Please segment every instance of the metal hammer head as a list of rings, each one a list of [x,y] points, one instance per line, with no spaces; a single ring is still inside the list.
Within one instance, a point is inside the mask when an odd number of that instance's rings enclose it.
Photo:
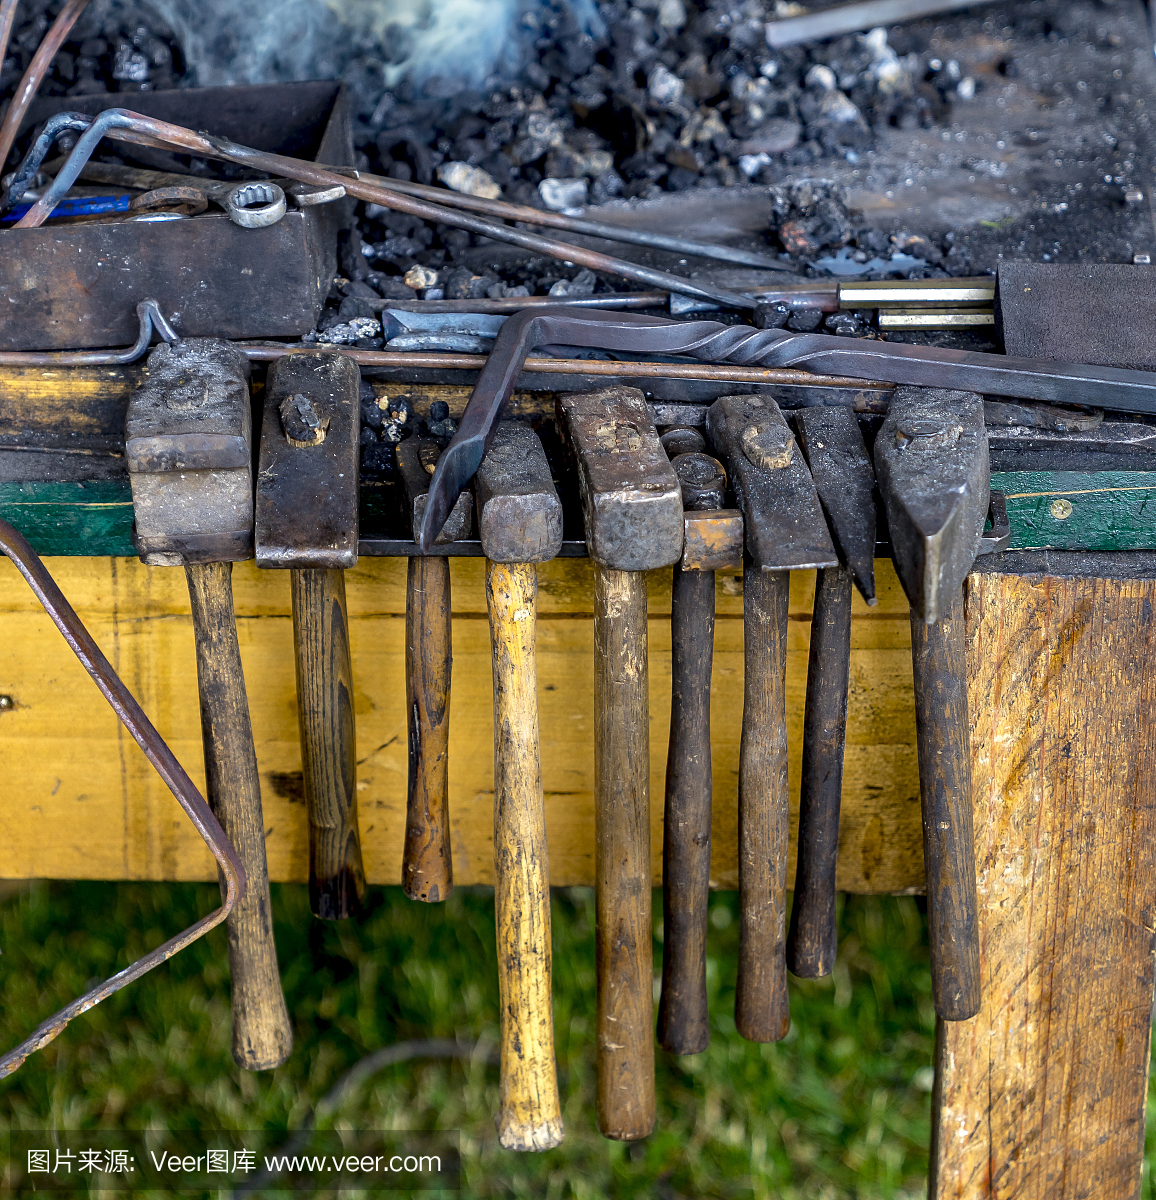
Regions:
[[[159,346],[149,354],[147,378],[130,399],[126,417],[126,454],[134,504],[136,545],[143,562],[160,565],[243,560],[253,555],[253,518],[252,421],[248,383],[250,368],[246,356],[230,343],[214,339],[187,339]]]
[[[876,535],[875,481],[874,470],[853,409],[841,405],[798,409],[791,416],[840,558],[851,572],[855,583],[869,605],[876,604],[873,567]]]
[[[634,388],[618,387],[595,393],[561,395],[558,400],[559,426],[577,461],[589,557],[608,568],[625,571],[644,571],[670,565],[679,560],[683,542],[683,504],[678,478],[661,445],[642,392]]]
[[[266,383],[256,495],[256,558],[259,567],[288,568],[350,568],[357,563],[360,406],[360,370],[350,358],[330,352],[311,352],[285,356],[271,363]]]
[[[442,451],[437,439],[413,435],[399,443],[396,450],[396,460],[404,488],[415,541],[419,540],[433,474]],[[473,506],[470,490],[466,488],[458,496],[445,523],[433,544],[442,545],[467,538],[472,530]]]
[[[809,471],[782,414],[773,400],[749,396],[720,397],[707,412],[707,430],[713,447],[727,467],[733,491],[743,515],[748,552],[755,563],[767,571],[834,567],[838,561]]]
[[[526,563],[550,561],[561,549],[563,535],[562,508],[543,447],[536,433],[528,426],[504,420],[499,424],[475,478],[476,505],[480,539],[485,556],[496,563]]]
[[[982,398],[975,393],[901,386],[895,393],[887,416],[876,438],[874,455],[877,478],[887,517],[897,573],[914,612],[929,625],[947,612],[976,558],[990,500],[988,442],[984,424]]]

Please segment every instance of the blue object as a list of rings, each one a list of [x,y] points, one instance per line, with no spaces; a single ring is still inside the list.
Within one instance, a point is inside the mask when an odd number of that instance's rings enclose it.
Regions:
[[[110,213],[128,211],[131,198],[128,194],[112,196],[94,196],[67,198],[63,200],[53,209],[49,219],[87,215],[99,215]],[[20,203],[0,219],[0,225],[11,225],[18,221],[33,207],[33,203]]]

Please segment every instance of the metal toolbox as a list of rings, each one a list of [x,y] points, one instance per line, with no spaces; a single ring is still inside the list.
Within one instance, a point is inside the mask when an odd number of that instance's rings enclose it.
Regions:
[[[136,303],[153,296],[181,335],[239,338],[300,336],[314,327],[336,270],[337,234],[348,222],[348,201],[290,210],[277,224],[261,229],[241,229],[219,208],[179,221],[62,224],[0,231],[0,295],[4,300],[0,322],[0,350],[89,348],[131,344],[137,333]],[[206,129],[254,147],[340,166],[352,166],[353,150],[349,110],[341,85],[319,82],[43,99],[32,105],[20,140],[61,110],[95,114],[109,108],[122,107],[196,129]],[[189,157],[112,141],[107,145],[132,164],[157,170],[189,172]]]

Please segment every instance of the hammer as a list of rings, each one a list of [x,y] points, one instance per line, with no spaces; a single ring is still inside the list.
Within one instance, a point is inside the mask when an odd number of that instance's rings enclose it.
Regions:
[[[555,1063],[551,985],[551,916],[536,684],[536,563],[554,559],[562,545],[562,508],[540,440],[530,427],[502,421],[474,479],[480,540],[487,559],[486,587],[491,636],[494,694],[494,820],[495,898],[501,1007],[499,1142],[510,1150],[546,1150],[562,1142],[563,1129]]]
[[[312,913],[324,919],[348,918],[359,908],[365,885],[357,821],[355,716],[344,569],[357,565],[360,370],[350,359],[332,353],[320,352],[281,357],[270,365],[266,383],[256,500],[256,558],[259,568],[290,568],[299,724],[310,844],[309,891]]]
[[[291,1052],[292,1034],[280,981],[273,933],[259,778],[236,629],[231,583],[231,563],[253,556],[252,421],[246,356],[229,343],[214,339],[188,339],[158,346],[149,356],[147,379],[130,399],[126,419],[126,453],[134,504],[136,545],[142,561],[153,566],[185,565],[195,640],[208,799],[244,865],[249,887],[227,920],[233,1015],[233,1054],[238,1065],[253,1070],[277,1067]]]
[[[831,973],[837,950],[835,887],[850,665],[852,579],[870,606],[875,604],[873,564],[875,543],[874,471],[854,411],[843,406],[796,409],[792,419],[839,556],[839,566],[818,570],[811,631],[804,720],[796,876],[786,950],[788,968],[798,977],[817,978]]]
[[[785,894],[789,817],[785,676],[790,569],[826,569],[838,565],[816,491],[791,432],[774,401],[748,396],[720,397],[707,412],[707,428],[711,444],[725,464],[744,523],[746,546],[744,574],[744,701],[739,770],[740,955],[736,995],[736,1025],[742,1037],[759,1042],[779,1041],[789,1030],[785,953]]]
[[[448,759],[449,712],[452,659],[450,568],[445,555],[410,556],[407,577],[406,622],[406,696],[409,737],[409,761],[406,830],[403,849],[402,886],[408,898],[434,903],[447,898],[452,889],[452,863],[449,826]],[[416,435],[400,442],[395,452],[415,540],[421,528],[431,478],[442,449],[436,439]],[[435,544],[442,545],[468,536],[472,528],[472,500],[468,489],[461,492]]]
[[[713,793],[710,736],[710,696],[715,614],[715,568],[742,563],[742,524],[740,514],[723,510],[727,476],[718,460],[695,450],[674,455],[671,460],[680,484],[684,509],[684,548],[682,558],[673,568],[671,620],[672,670],[671,722],[666,777],[663,843],[663,966],[658,1018],[658,1043],[674,1054],[700,1053],[710,1043],[706,987],[706,951]],[[688,440],[668,433],[662,439],[665,450]]]
[[[678,479],[660,444],[642,392],[622,387],[589,394],[558,396],[559,426],[576,459],[588,554],[594,564],[595,718],[595,805],[597,1109],[599,1128],[605,1137],[634,1141],[650,1134],[655,1120],[649,788],[649,721],[646,571],[673,564],[682,553],[683,511]]]
[[[979,549],[991,497],[988,449],[981,396],[969,392],[905,387],[897,389],[874,445],[875,468],[888,522],[896,570],[911,606],[911,629],[924,852],[926,868],[933,996],[937,1014],[944,1020],[965,1020],[977,1014],[981,1002],[963,594],[961,588]]]

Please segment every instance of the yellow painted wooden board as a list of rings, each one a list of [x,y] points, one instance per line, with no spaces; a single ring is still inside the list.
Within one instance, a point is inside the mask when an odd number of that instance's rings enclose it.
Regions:
[[[175,802],[100,696],[10,563],[0,560],[0,695],[11,696],[15,707],[0,710],[3,803],[0,807],[0,878],[215,879],[210,857]],[[844,891],[879,892],[920,889],[923,882],[907,606],[888,562],[878,562],[880,605],[869,610],[856,599],[839,876]],[[203,778],[192,634],[183,570],[144,567],[134,559],[49,559],[49,567],[116,668],[198,784]],[[540,568],[538,653],[543,768],[552,884],[590,884],[593,879],[592,574],[587,560],[559,560]],[[404,700],[404,560],[364,559],[347,576],[356,695],[361,827],[367,879],[379,883],[399,883],[407,764]],[[245,563],[234,569],[236,608],[262,781],[270,875],[275,880],[305,881],[307,836],[300,775],[288,575]],[[483,560],[453,560],[454,658],[449,770],[456,883],[492,883],[492,695]],[[742,695],[741,581],[720,575],[712,699],[715,808],[712,877],[717,887],[737,887],[735,838],[737,771]],[[660,871],[662,803],[670,701],[670,571],[650,577],[652,858]],[[813,574],[796,572],[792,585],[788,672],[792,786],[796,800]]]

